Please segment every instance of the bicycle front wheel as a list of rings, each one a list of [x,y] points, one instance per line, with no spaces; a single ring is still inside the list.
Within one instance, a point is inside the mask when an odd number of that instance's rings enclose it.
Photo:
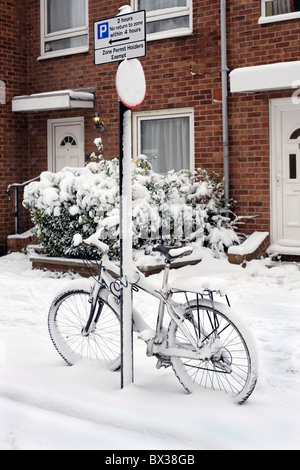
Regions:
[[[48,320],[48,327],[51,339],[58,352],[69,365],[73,365],[81,359],[104,361],[112,368],[118,369],[120,362],[120,318],[118,313],[110,306],[105,298],[98,299],[95,314],[99,317],[97,322],[88,334],[85,333],[85,327],[90,316],[91,309],[90,296],[90,290],[83,288],[66,290],[53,301],[49,311]]]
[[[255,343],[249,330],[235,315],[230,308],[221,303],[201,299],[190,302],[185,308],[183,324],[199,347],[200,354],[205,349],[204,357],[200,359],[188,359],[184,357],[184,350],[191,351],[195,350],[186,338],[176,323],[172,320],[169,325],[167,341],[168,346],[182,351],[182,357],[171,357],[171,363],[176,376],[184,387],[190,393],[201,388],[223,391],[233,396],[235,401],[241,404],[245,402],[255,388],[258,373],[257,369],[258,363]]]

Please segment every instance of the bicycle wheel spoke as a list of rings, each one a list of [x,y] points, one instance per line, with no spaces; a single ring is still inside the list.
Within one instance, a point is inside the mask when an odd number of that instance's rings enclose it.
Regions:
[[[190,359],[175,357],[171,357],[171,362],[176,375],[187,390],[192,391],[197,387],[219,390],[235,396],[241,396],[241,402],[249,396],[256,383],[256,375],[252,375],[250,353],[242,334],[227,314],[223,313],[221,305],[219,304],[220,311],[214,308],[213,304],[204,303],[203,306],[199,300],[195,302],[190,302],[189,307],[185,315],[184,326],[199,347],[199,359]],[[167,343],[169,348],[176,348],[181,351],[186,350],[191,350],[191,345],[175,322],[171,321],[169,328]],[[202,348],[206,358],[200,359]]]
[[[89,292],[82,290],[75,290],[63,294],[53,302],[49,312],[48,323],[50,334],[56,348],[63,358],[70,364],[75,363],[78,359],[101,360],[108,362],[116,361],[120,356],[120,321],[119,316],[104,300],[95,308],[98,320],[96,324],[93,319],[90,330],[86,334],[86,327],[91,311],[90,297]]]

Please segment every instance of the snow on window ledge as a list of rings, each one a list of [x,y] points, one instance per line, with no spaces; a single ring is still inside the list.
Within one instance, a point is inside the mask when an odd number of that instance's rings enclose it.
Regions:
[[[288,13],[270,16],[261,16],[258,21],[258,24],[264,24],[290,20],[300,18],[300,12],[290,12],[292,13]]]

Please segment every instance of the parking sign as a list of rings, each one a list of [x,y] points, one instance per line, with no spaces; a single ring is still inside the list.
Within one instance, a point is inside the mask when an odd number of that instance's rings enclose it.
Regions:
[[[106,20],[106,22],[101,22],[103,23],[98,24],[97,35],[97,40],[101,40],[109,37],[109,24]]]
[[[94,23],[94,57],[95,65],[99,65],[107,63],[142,57],[146,55],[146,13],[144,10],[121,15],[100,21]]]

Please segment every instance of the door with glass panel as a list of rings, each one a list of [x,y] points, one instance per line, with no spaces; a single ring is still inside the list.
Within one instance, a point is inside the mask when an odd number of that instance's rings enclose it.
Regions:
[[[290,244],[300,246],[300,111],[295,111],[286,115],[285,133],[286,137],[283,147],[282,176],[282,186],[283,208],[282,218],[283,226],[283,239],[285,244]],[[287,124],[291,122],[293,122],[292,127]]]
[[[270,105],[270,154],[271,176],[271,241],[284,247],[300,247],[300,103],[293,102],[292,97],[271,100]]]
[[[55,172],[61,171],[65,167],[82,167],[84,164],[84,119],[80,117],[78,118],[50,120],[48,122],[48,170]]]

